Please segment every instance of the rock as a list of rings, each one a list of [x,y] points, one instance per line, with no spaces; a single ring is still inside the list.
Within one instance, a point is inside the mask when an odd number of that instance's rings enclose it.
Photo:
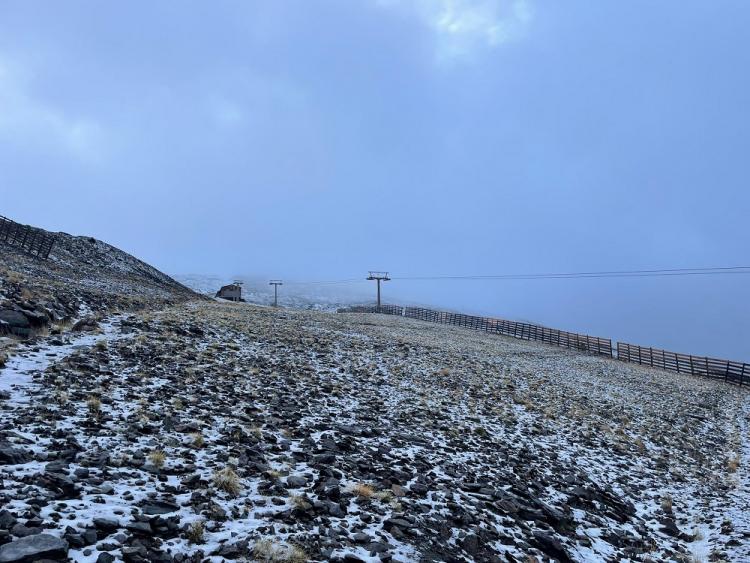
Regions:
[[[96,563],[112,563],[116,560],[114,556],[108,553],[104,552],[100,553],[96,560]]]
[[[178,511],[180,507],[176,504],[164,501],[158,501],[156,502],[151,502],[142,506],[142,513],[149,515],[159,515],[166,514]]]
[[[17,522],[17,520],[10,512],[6,510],[2,510],[0,513],[0,529],[4,529],[8,530],[12,528]]]
[[[289,476],[286,480],[287,487],[292,488],[299,488],[303,487],[307,484],[307,480],[303,477],[299,476]]]
[[[111,518],[98,517],[93,519],[93,523],[96,528],[104,532],[110,533],[115,531],[121,526],[118,520]]]
[[[572,561],[566,551],[564,547],[560,541],[550,534],[542,532],[536,531],[533,534],[534,539],[541,550],[545,552],[548,555],[556,559],[562,563],[569,563]]]
[[[476,554],[479,548],[479,538],[474,534],[467,534],[461,541],[461,547],[468,553],[472,556]]]
[[[31,326],[28,318],[21,312],[9,309],[0,309],[0,321],[3,321],[5,325],[10,332],[19,336],[28,336],[30,333]]]
[[[39,527],[30,527],[20,523],[18,523],[10,530],[13,535],[21,538],[41,533],[42,529]]]
[[[13,465],[26,463],[31,460],[30,456],[24,451],[13,447],[6,443],[0,445],[0,465]]]
[[[0,546],[0,563],[28,563],[42,559],[49,559],[55,561],[65,560],[67,557],[68,545],[64,540],[49,534],[38,534],[16,540],[10,543]]]
[[[74,332],[89,332],[94,331],[98,329],[98,324],[97,320],[93,317],[85,317],[74,324],[71,330]]]

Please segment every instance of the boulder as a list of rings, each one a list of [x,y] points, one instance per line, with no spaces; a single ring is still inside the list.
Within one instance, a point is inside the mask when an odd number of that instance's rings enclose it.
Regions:
[[[28,336],[30,333],[31,325],[28,318],[22,313],[18,311],[10,309],[0,309],[0,319],[4,324],[6,330],[13,334],[20,336]]]
[[[55,536],[48,534],[38,534],[19,539],[7,544],[0,546],[0,563],[28,563],[42,559],[47,559],[55,561],[63,561],[67,559],[68,544],[65,541]]]

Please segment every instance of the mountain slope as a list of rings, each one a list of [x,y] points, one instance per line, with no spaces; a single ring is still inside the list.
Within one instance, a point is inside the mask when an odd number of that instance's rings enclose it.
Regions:
[[[74,236],[64,233],[55,233],[55,244],[48,259],[42,260],[5,241],[0,241],[0,335],[10,332],[26,337],[32,329],[56,322],[72,319],[92,312],[99,313],[115,309],[141,307],[149,303],[164,304],[198,297],[192,291],[150,265],[113,246],[90,237]]]

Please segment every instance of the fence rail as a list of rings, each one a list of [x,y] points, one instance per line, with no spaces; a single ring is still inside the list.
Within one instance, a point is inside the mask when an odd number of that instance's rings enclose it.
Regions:
[[[743,385],[746,381],[750,383],[750,364],[707,357],[683,354],[618,342],[617,347],[617,358],[622,361],[644,365],[675,372],[714,378],[736,383]]]
[[[750,382],[750,364],[707,357],[682,354],[620,342],[613,348],[612,341],[608,339],[567,332],[531,324],[414,307],[406,307],[394,305],[378,306],[358,306],[342,309],[338,312],[379,313],[406,317],[436,323],[447,324],[529,340],[543,342],[549,344],[610,357],[624,362],[635,363],[665,370],[713,378],[743,385]]]
[[[55,241],[54,236],[41,229],[18,223],[0,215],[0,239],[8,243],[19,247],[28,253],[43,259],[47,259],[54,245]]]
[[[500,334],[526,340],[532,340],[563,347],[591,353],[613,357],[613,350],[612,341],[608,339],[558,330],[532,324],[493,318],[481,317],[414,307],[405,307],[394,305],[384,305],[379,308],[375,306],[360,306],[343,309],[339,312],[380,313],[390,315],[402,316],[414,319],[443,324],[448,324],[481,331]]]

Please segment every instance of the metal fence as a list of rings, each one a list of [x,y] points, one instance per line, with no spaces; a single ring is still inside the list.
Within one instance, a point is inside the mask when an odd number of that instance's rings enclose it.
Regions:
[[[18,223],[0,215],[0,240],[4,241],[20,248],[30,254],[43,259],[47,259],[55,243],[55,236],[41,229]]]
[[[615,358],[621,361],[643,365],[665,370],[713,378],[743,385],[750,382],[750,364],[707,357],[682,354],[620,342],[614,348],[611,340],[587,335],[567,332],[531,324],[414,307],[405,307],[394,305],[379,306],[358,306],[342,309],[338,312],[379,313],[406,317],[436,323],[447,324],[544,343]]]

